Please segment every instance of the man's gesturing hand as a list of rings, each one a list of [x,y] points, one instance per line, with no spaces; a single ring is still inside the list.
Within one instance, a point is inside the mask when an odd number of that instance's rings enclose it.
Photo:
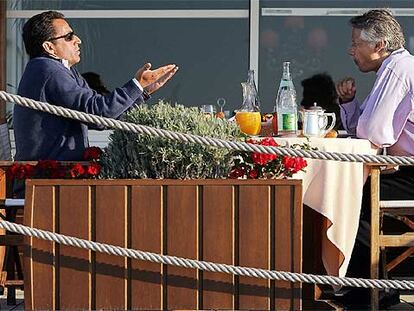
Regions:
[[[349,77],[344,79],[343,79],[336,84],[336,88],[338,95],[342,102],[343,103],[349,102],[353,100],[355,96],[356,92],[356,88],[355,81],[353,78]]]
[[[135,77],[147,93],[151,94],[157,90],[161,87],[177,72],[178,68],[176,65],[172,64],[163,66],[154,70],[150,70],[151,68],[151,63],[146,63],[143,67],[138,70]]]

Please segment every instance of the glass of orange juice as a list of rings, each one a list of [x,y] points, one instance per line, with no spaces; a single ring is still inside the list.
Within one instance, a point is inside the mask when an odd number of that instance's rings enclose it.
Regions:
[[[258,135],[261,129],[261,116],[260,112],[242,111],[237,111],[235,117],[236,121],[240,128],[243,133],[250,135]]]

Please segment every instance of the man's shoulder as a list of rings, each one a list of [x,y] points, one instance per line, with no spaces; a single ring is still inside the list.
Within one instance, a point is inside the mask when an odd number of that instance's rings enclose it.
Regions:
[[[26,66],[20,83],[27,86],[30,85],[35,84],[39,86],[38,84],[43,84],[47,81],[52,77],[56,80],[61,80],[63,76],[69,73],[69,70],[58,60],[53,59],[46,57],[37,57],[30,60]]]
[[[401,53],[398,53],[394,55],[389,63],[388,67],[390,67],[403,70],[404,71],[414,69],[414,56],[404,49],[402,49]]]
[[[404,80],[408,79],[414,81],[414,56],[404,49],[402,49],[392,53],[390,57],[386,60],[382,67],[383,69],[379,72],[391,72],[399,78]]]
[[[52,59],[47,57],[37,57],[30,60],[27,65],[26,70],[33,70],[37,72],[46,72],[63,70],[67,70],[59,60]]]

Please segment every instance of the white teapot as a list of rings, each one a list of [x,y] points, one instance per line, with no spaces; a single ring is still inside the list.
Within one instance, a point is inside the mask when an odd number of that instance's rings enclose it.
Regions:
[[[318,107],[316,101],[313,106],[308,109],[304,109],[301,113],[302,113],[303,125],[303,135],[313,137],[324,137],[326,133],[332,130],[335,125],[336,121],[336,117],[335,113],[325,113],[325,110],[319,106]],[[328,119],[329,115],[332,119],[332,123],[328,125]]]

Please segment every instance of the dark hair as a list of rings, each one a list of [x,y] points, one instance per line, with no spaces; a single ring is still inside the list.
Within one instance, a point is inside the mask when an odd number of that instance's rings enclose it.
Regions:
[[[303,89],[303,97],[301,105],[308,109],[315,102],[320,106],[328,110],[327,107],[334,105],[336,106],[336,102],[338,98],[338,95],[336,91],[335,85],[330,75],[323,73],[319,73],[321,74],[316,74],[311,77],[306,79],[301,82]]]
[[[309,109],[315,102],[326,111],[335,113],[336,117],[336,123],[335,130],[343,129],[340,116],[340,110],[339,106],[337,102],[338,96],[336,89],[335,84],[331,76],[326,73],[320,73],[314,75],[309,78],[302,80],[301,84],[303,88],[303,98],[301,104],[305,109]]]
[[[56,11],[47,11],[36,15],[32,17],[24,24],[23,29],[23,39],[25,46],[26,51],[31,58],[37,57],[44,53],[44,50],[42,46],[43,42],[47,41],[55,35],[53,24],[53,20],[58,19],[64,19],[64,15]]]
[[[403,31],[401,26],[389,10],[385,9],[375,9],[358,16],[356,16],[350,19],[349,24],[354,28],[361,30],[360,38],[365,41],[375,43],[382,41],[385,43],[385,49],[388,53],[394,51],[404,46],[405,42]]]
[[[98,94],[105,95],[111,92],[106,88],[101,79],[100,75],[94,72],[86,72],[82,74],[82,76],[86,81],[89,87],[97,92]]]

